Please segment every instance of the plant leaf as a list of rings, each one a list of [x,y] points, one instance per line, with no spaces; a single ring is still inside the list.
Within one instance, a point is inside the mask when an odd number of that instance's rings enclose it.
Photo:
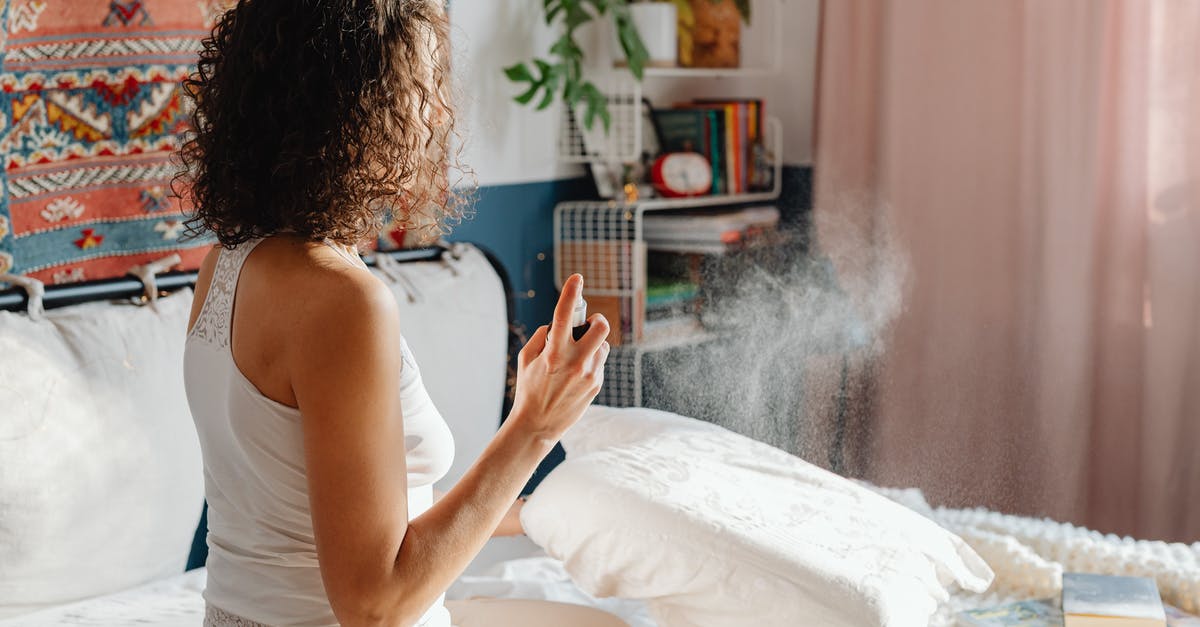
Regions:
[[[600,117],[604,124],[605,132],[609,130],[611,118],[608,108],[608,104],[607,99],[593,83],[586,82],[581,85],[580,90],[586,102],[584,121],[585,128],[589,130],[593,127],[596,117]]]
[[[615,16],[619,39],[627,59],[630,71],[638,80],[642,79],[644,66],[648,58],[648,53],[632,19],[627,14]]]
[[[551,85],[547,84],[542,100],[538,104],[535,109],[539,111],[544,110],[552,104],[556,91],[556,85]]]
[[[571,35],[565,33],[553,44],[549,51],[554,54],[564,58],[582,58],[583,52]]]
[[[577,81],[568,80],[564,82],[563,97],[564,102],[570,107],[574,107],[578,105],[584,95],[582,87]]]
[[[524,62],[520,62],[504,69],[504,73],[509,80],[515,82],[533,82],[533,78]]]
[[[595,10],[597,15],[602,16],[606,13],[609,7],[609,3],[608,0],[588,0],[593,6]]]
[[[527,105],[533,98],[539,90],[541,86],[539,83],[532,83],[528,90],[514,97],[515,101],[523,105]]]
[[[564,19],[564,22],[569,33],[573,32],[576,28],[592,19],[592,15],[582,8],[582,6],[576,5],[567,9],[566,15]]]
[[[547,25],[552,24],[557,17],[571,5],[578,2],[578,0],[546,0],[545,17],[545,21]]]

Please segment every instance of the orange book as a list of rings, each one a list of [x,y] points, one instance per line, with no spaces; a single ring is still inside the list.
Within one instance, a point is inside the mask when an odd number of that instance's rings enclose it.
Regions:
[[[740,136],[738,120],[738,108],[736,104],[726,104],[726,117],[727,139],[726,150],[731,168],[730,175],[732,193],[742,193],[742,165],[741,151],[737,148],[740,144]]]

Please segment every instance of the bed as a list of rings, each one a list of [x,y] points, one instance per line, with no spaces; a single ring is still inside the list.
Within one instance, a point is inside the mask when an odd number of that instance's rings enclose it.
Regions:
[[[450,487],[483,449],[507,408],[510,356],[518,342],[512,333],[510,292],[502,271],[483,250],[459,243],[415,252],[374,255],[373,270],[393,288],[401,308],[405,334],[420,363],[429,392],[447,419],[456,440],[456,461],[439,488]],[[996,581],[985,594],[958,592],[939,608],[929,624],[953,625],[956,610],[1055,594],[1062,569],[1101,570],[1155,576],[1172,602],[1191,611],[1200,610],[1200,545],[1170,545],[1109,537],[1069,525],[1007,516],[983,510],[949,510],[929,507],[918,490],[894,490],[864,486],[960,535],[996,572]],[[180,573],[200,510],[194,441],[177,444],[183,430],[169,436],[181,450],[163,463],[179,463],[178,487],[161,499],[173,508],[155,520],[173,521],[160,539],[168,558],[135,573],[123,564],[97,578],[94,565],[59,569],[45,580],[37,604],[20,604],[19,564],[0,561],[0,610],[10,608],[0,626],[99,625],[200,626],[203,614],[204,568]],[[658,624],[645,600],[618,597],[596,598],[574,582],[571,564],[555,558],[527,538],[494,538],[447,593],[447,599],[482,597],[546,599],[595,606],[618,615],[634,627],[653,627]],[[40,296],[38,287],[0,292],[0,309],[23,310],[39,299],[70,308],[46,313],[59,328],[91,324],[88,317],[61,312],[79,312],[79,302],[142,293],[144,311],[136,333],[145,336],[147,323],[174,314],[174,325],[190,303],[188,285],[195,275],[176,273],[158,277],[155,285],[123,280],[48,291],[50,297]],[[114,534],[123,523],[106,526],[102,514],[69,522],[84,537],[90,525],[110,541],[71,549],[75,554],[54,556],[60,562],[73,559],[85,566],[93,556],[104,564],[119,564],[122,556],[145,552],[145,539]],[[0,555],[29,556],[30,546],[13,548],[12,537],[38,537],[36,531],[11,528],[17,523],[3,517],[6,505],[14,512],[14,473],[0,474]],[[0,313],[0,346],[31,322],[27,313]],[[0,352],[0,382],[28,375],[29,363],[14,363],[9,352]],[[140,308],[92,302],[86,312],[127,317]],[[123,340],[119,365],[138,364],[129,353],[161,345]],[[0,404],[13,401],[13,388],[0,385]],[[115,444],[100,432],[94,436],[110,448]],[[73,459],[47,468],[68,468]],[[71,341],[91,341],[83,333]],[[168,287],[180,290],[167,297]]]

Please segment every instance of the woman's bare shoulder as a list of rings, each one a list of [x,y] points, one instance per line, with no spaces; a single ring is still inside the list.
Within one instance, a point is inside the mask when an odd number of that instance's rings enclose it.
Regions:
[[[353,266],[325,244],[270,237],[261,243],[247,261],[251,266],[252,281],[269,294],[268,303],[277,303],[289,323],[303,327],[354,326],[396,323],[398,308],[394,297],[384,282],[366,270]]]

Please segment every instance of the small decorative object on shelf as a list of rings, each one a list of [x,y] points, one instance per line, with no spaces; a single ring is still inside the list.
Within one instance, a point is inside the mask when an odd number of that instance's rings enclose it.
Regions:
[[[712,171],[710,163],[704,156],[696,152],[669,152],[663,154],[656,159],[651,170],[651,181],[655,190],[662,196],[674,198],[703,195],[710,191],[712,184]]]
[[[734,68],[740,65],[740,41],[741,21],[749,22],[750,8],[749,0],[691,0],[691,30],[680,37],[679,59],[681,65],[692,67],[717,68]]]
[[[673,67],[677,66],[678,40],[678,27],[677,4],[668,0],[651,0],[632,3],[629,8],[631,19],[647,51],[646,67]],[[625,55],[620,55],[614,62],[619,67],[627,66]],[[617,39],[615,49],[621,50],[619,32],[613,32]]]

